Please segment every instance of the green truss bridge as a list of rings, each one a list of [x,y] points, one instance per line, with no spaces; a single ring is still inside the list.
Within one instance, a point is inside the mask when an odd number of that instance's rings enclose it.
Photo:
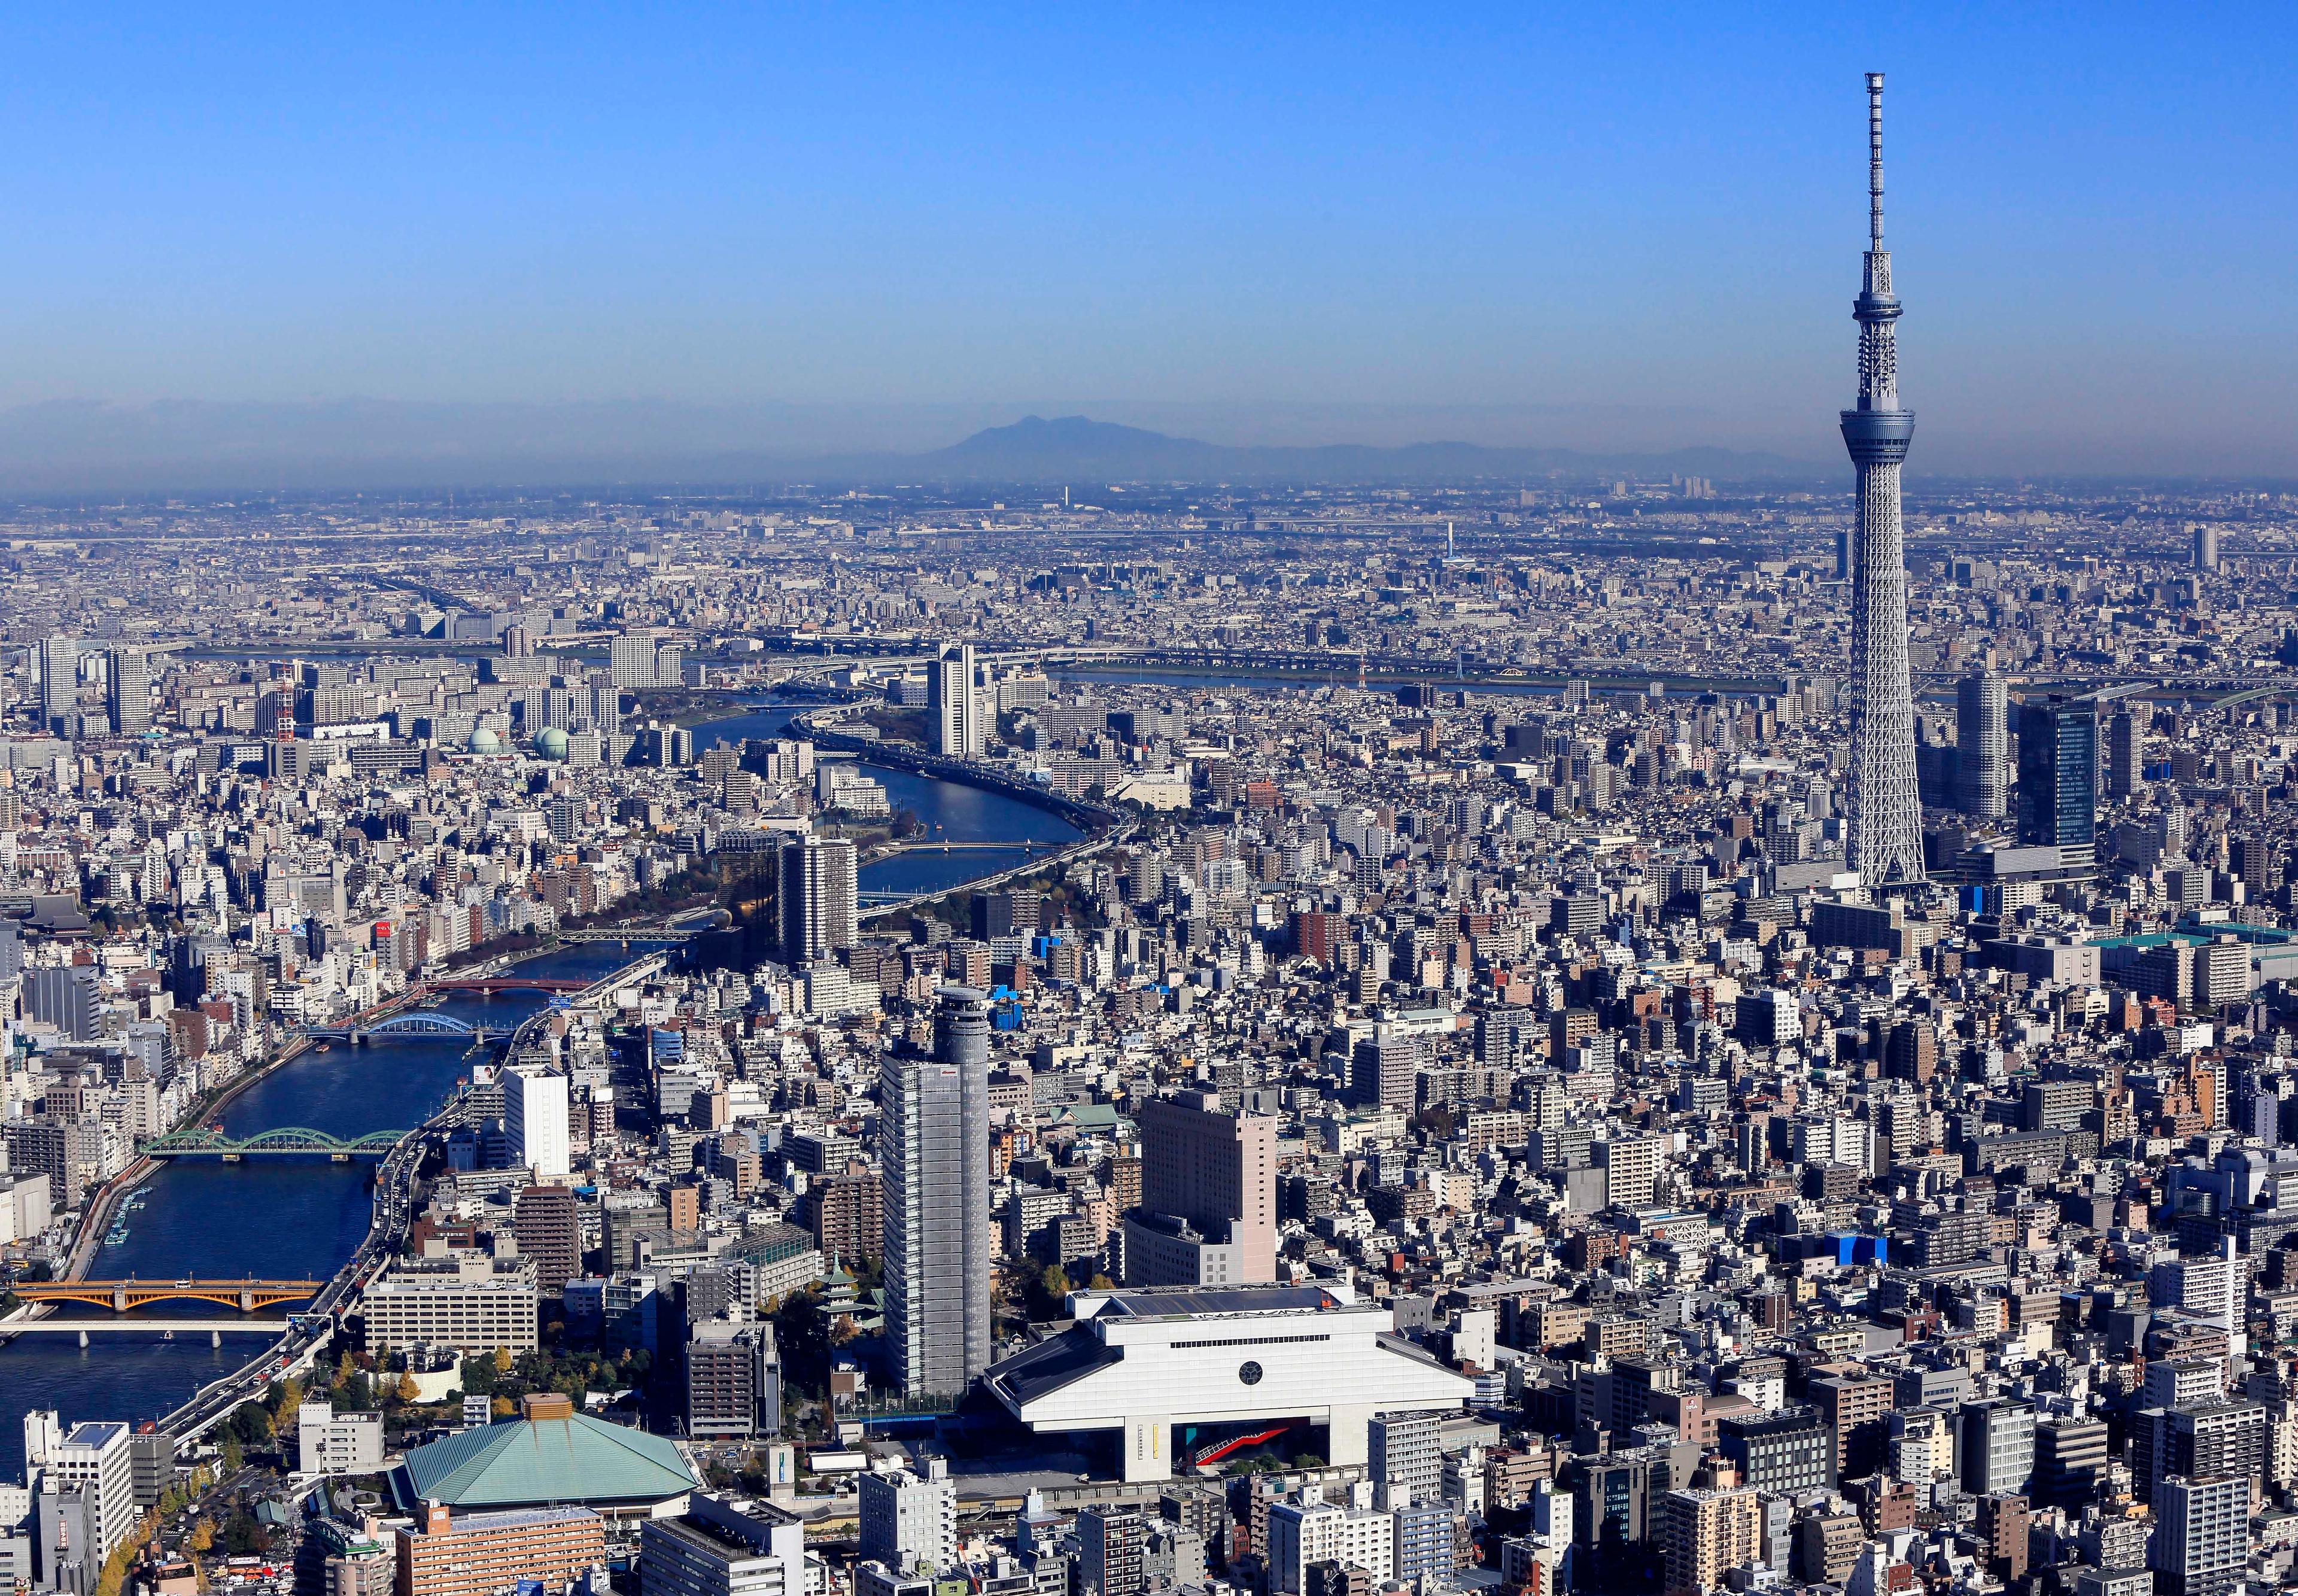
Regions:
[[[236,1138],[209,1127],[182,1129],[145,1145],[143,1154],[154,1158],[211,1157],[229,1162],[250,1157],[299,1156],[326,1156],[339,1162],[360,1157],[383,1158],[409,1132],[384,1129],[346,1140],[321,1131],[298,1127],[274,1128],[244,1138]]]

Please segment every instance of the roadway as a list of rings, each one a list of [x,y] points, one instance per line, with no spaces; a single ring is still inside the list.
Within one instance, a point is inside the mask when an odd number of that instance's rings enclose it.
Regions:
[[[333,1338],[335,1320],[394,1253],[412,1220],[413,1178],[431,1136],[460,1121],[464,1105],[459,1099],[400,1140],[377,1168],[369,1230],[353,1253],[277,1343],[255,1360],[204,1388],[159,1424],[180,1444],[203,1434],[245,1402],[260,1397],[270,1381],[284,1373],[308,1368]],[[667,964],[665,954],[650,954],[602,978],[585,991],[591,1002]],[[557,1011],[545,1007],[522,1023],[520,1030]]]
[[[369,1231],[335,1275],[311,1302],[309,1312],[291,1320],[281,1339],[253,1360],[200,1391],[159,1424],[181,1444],[204,1433],[246,1401],[257,1399],[280,1373],[310,1366],[333,1339],[335,1319],[395,1249],[412,1218],[411,1202],[414,1174],[431,1134],[459,1121],[463,1106],[458,1101],[403,1137],[377,1168]]]

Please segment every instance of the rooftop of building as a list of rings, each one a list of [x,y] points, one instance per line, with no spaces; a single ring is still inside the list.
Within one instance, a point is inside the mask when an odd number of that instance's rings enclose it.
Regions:
[[[587,1508],[577,1506],[554,1506],[453,1514],[449,1519],[447,1534],[492,1534],[512,1530],[599,1520],[599,1515]]]
[[[1125,1288],[1094,1294],[1093,1312],[1083,1317],[1114,1316],[1142,1319],[1196,1319],[1232,1315],[1332,1311],[1353,1305],[1323,1286],[1269,1285],[1228,1287],[1189,1286]]]
[[[559,1504],[616,1504],[664,1502],[696,1486],[682,1452],[667,1439],[571,1412],[566,1417],[523,1419],[478,1427],[410,1451],[392,1476],[393,1492],[404,1508],[434,1500],[453,1508],[492,1509]]]

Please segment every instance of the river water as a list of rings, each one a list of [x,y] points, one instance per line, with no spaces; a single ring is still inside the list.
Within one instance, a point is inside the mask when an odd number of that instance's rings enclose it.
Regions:
[[[372,1159],[339,1165],[316,1157],[169,1161],[139,1187],[146,1199],[127,1217],[123,1242],[99,1247],[87,1274],[95,1278],[329,1278],[370,1228]],[[54,1409],[64,1420],[157,1418],[260,1352],[272,1336],[226,1333],[220,1348],[210,1346],[210,1332],[234,1317],[201,1303],[166,1316],[186,1327],[173,1342],[161,1332],[95,1334],[85,1350],[70,1335],[26,1335],[0,1348],[0,1482],[21,1477],[23,1411]],[[307,1053],[234,1098],[220,1118],[227,1132],[242,1137],[271,1128],[302,1127],[345,1137],[413,1127],[433,1112],[469,1071],[465,1041],[396,1038]],[[650,944],[591,943],[574,946],[526,961],[519,972],[538,977],[585,978],[606,973],[640,955]],[[543,993],[450,994],[434,1012],[502,1033],[547,1000]],[[103,1311],[66,1306],[57,1311],[77,1318],[105,1318]]]
[[[868,864],[858,872],[857,889],[865,905],[886,897],[938,893],[1013,868],[1078,841],[1085,833],[1058,815],[1003,793],[872,764],[857,760],[861,773],[885,786],[891,807],[913,811],[926,829],[925,841],[1014,846],[959,848],[944,854],[927,847]],[[791,713],[788,708],[770,707],[695,727],[696,754],[723,742],[781,736]]]
[[[370,1226],[370,1159],[339,1165],[317,1158],[171,1161],[141,1186],[146,1200],[128,1215],[122,1244],[100,1247],[87,1274],[94,1278],[330,1278]],[[220,1348],[210,1346],[210,1331],[232,1317],[198,1303],[170,1315],[186,1327],[173,1342],[161,1332],[95,1334],[84,1350],[70,1335],[26,1335],[0,1348],[0,1483],[21,1477],[23,1411],[55,1409],[65,1421],[155,1419],[259,1352],[271,1336],[225,1333]],[[345,1137],[416,1126],[468,1074],[461,1041],[400,1038],[309,1052],[233,1099],[221,1119],[234,1136],[299,1126]],[[1017,846],[904,854],[864,867],[858,884],[863,894],[940,892],[1026,862],[1025,842],[1066,846],[1082,834],[1061,816],[996,792],[882,767],[864,766],[896,807],[914,810],[933,840]],[[521,973],[548,977],[595,977],[628,962],[647,944],[574,946],[523,963]],[[434,1012],[502,1033],[546,1000],[541,994],[451,995]],[[781,735],[790,711],[770,707],[696,728],[698,751],[723,741]],[[73,1317],[103,1317],[96,1310],[63,1309]]]

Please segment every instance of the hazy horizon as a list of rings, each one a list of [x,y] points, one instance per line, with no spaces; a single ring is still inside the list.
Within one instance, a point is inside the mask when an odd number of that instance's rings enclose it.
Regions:
[[[1855,290],[1864,228],[1864,69],[1886,70],[1889,237],[1899,269],[1902,389],[1920,418],[1909,475],[2294,479],[2289,84],[2277,65],[2298,27],[2284,11],[2186,16],[2107,6],[2069,18],[1792,10],[1730,25],[1704,12],[1542,18],[1481,10],[1390,23],[1318,16],[773,17],[702,7],[657,16],[404,21],[20,18],[10,28],[21,79],[42,87],[0,112],[17,154],[0,184],[21,243],[0,271],[0,491],[365,485],[461,473],[671,476],[693,461],[923,453],[1026,415],[1079,415],[1229,446],[1467,442],[1622,455],[1707,447],[1776,455],[1846,475],[1833,415],[1852,396]]]

